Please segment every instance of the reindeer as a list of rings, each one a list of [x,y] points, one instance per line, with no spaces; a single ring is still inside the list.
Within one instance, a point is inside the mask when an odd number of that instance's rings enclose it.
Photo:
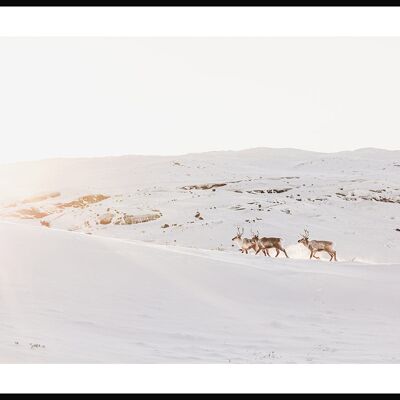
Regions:
[[[259,233],[257,230],[257,234],[253,234],[252,240],[255,244],[254,248],[256,252],[256,256],[261,250],[263,252],[266,257],[267,254],[270,258],[271,256],[269,253],[268,249],[273,248],[277,249],[276,250],[276,256],[277,258],[280,253],[280,251],[283,251],[287,258],[289,258],[286,252],[281,243],[281,238],[269,237],[265,237],[259,238]]]
[[[248,250],[253,249],[255,250],[255,244],[253,240],[251,239],[246,238],[242,238],[242,236],[244,232],[244,228],[243,227],[241,233],[239,228],[238,226],[237,231],[237,235],[233,238],[232,239],[238,246],[241,252],[244,253],[248,254]]]
[[[336,252],[333,248],[333,243],[330,241],[313,240],[309,240],[309,234],[308,230],[304,230],[304,234],[301,234],[302,238],[298,240],[298,243],[301,243],[310,250],[310,259],[314,258],[319,259],[315,254],[318,252],[324,251],[328,253],[331,257],[329,261],[333,260],[337,261],[336,256]]]

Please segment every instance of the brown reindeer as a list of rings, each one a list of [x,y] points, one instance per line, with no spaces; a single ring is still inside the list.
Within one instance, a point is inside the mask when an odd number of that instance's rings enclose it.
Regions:
[[[314,258],[319,259],[315,254],[318,252],[324,251],[328,253],[331,257],[329,261],[333,260],[337,261],[336,256],[336,252],[333,248],[333,243],[330,241],[313,240],[309,240],[309,234],[308,230],[304,230],[304,234],[301,234],[302,238],[298,240],[298,243],[301,243],[310,250],[310,259]]]
[[[241,252],[244,253],[248,254],[248,250],[253,249],[255,250],[255,244],[253,240],[251,239],[246,238],[242,238],[242,236],[244,232],[244,228],[243,227],[241,232],[238,226],[237,231],[237,235],[233,238],[232,239],[238,246]]]
[[[252,240],[255,244],[255,247],[256,255],[261,251],[262,251],[266,257],[266,255],[271,256],[269,253],[268,249],[272,248],[276,248],[276,253],[275,257],[279,257],[280,251],[284,252],[285,256],[289,258],[286,252],[281,243],[281,238],[271,237],[265,237],[259,238],[259,233],[257,230],[257,234],[253,235]]]

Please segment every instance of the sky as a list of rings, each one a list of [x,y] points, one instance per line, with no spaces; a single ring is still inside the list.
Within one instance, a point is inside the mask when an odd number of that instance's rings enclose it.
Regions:
[[[58,157],[72,157],[132,154],[152,154],[169,155],[218,150],[235,150],[257,147],[287,147],[329,152],[369,147],[400,149],[400,38],[71,38],[2,38],[0,45],[0,163]]]

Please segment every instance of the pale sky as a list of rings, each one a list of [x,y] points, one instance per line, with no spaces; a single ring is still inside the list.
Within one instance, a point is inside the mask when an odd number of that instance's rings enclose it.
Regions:
[[[138,38],[0,38],[0,163],[53,157],[92,156],[131,154],[177,154],[215,150],[235,150],[254,147],[288,147],[329,152],[369,147],[400,149],[400,38]]]

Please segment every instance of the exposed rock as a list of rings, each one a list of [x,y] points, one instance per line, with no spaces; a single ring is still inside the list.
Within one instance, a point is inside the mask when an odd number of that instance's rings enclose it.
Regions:
[[[391,203],[396,203],[400,204],[400,199],[397,199],[380,196],[362,196],[359,198],[366,200],[371,200],[380,202]]]
[[[67,208],[71,207],[76,208],[80,208],[82,209],[88,206],[88,205],[100,202],[109,198],[111,197],[106,195],[100,194],[96,194],[94,195],[89,195],[83,196],[77,199],[67,203],[62,203],[57,205],[57,207],[62,208]]]
[[[153,214],[133,215],[129,215],[124,213],[120,216],[119,214],[114,220],[114,224],[117,225],[129,225],[148,222],[151,221],[161,218],[161,214]]]
[[[192,189],[205,190],[212,189],[218,187],[226,186],[226,183],[212,183],[214,184],[209,184],[191,185],[182,187],[182,189],[187,190],[194,190]]]
[[[257,189],[246,191],[247,193],[254,194],[262,194],[269,193],[267,194],[279,193],[283,193],[293,189],[291,188],[284,188],[280,189]]]
[[[11,215],[12,216],[19,218],[26,219],[39,219],[47,217],[50,214],[46,212],[33,207],[32,207],[28,209],[22,209]]]
[[[109,213],[102,215],[99,220],[99,223],[103,225],[107,225],[111,223],[114,217],[114,214],[112,213]]]
[[[353,193],[353,192],[346,194],[338,192],[336,195],[340,196],[343,200],[350,201],[362,200],[389,203],[396,204],[400,204],[400,198],[399,196],[391,197],[383,196],[378,194],[374,195],[370,194],[365,195],[365,194],[361,195],[357,193]],[[378,193],[382,193],[384,191],[377,191],[369,190],[372,192]]]

